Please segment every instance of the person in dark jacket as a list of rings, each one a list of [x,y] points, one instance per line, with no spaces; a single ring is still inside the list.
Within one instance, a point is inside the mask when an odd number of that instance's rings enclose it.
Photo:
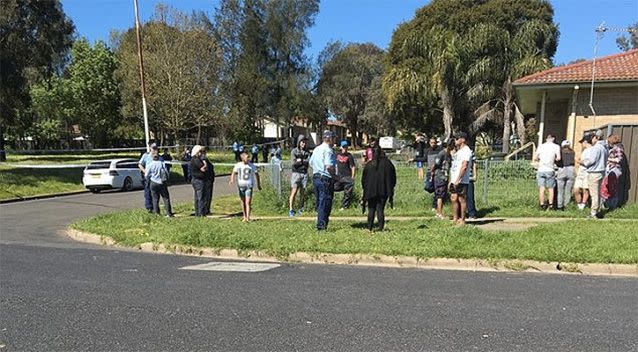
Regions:
[[[195,145],[193,148],[191,153],[192,157],[190,164],[192,184],[194,191],[194,200],[195,216],[206,216],[211,213],[210,209],[212,200],[213,186],[215,176],[214,167],[210,161],[206,157],[206,152],[203,146]]]
[[[164,150],[162,156],[161,156],[163,160],[165,163],[166,169],[170,172],[172,165],[170,162],[173,160],[173,157],[172,157],[168,148],[164,148]]]
[[[432,177],[432,175],[430,175],[430,171],[434,165],[434,162],[437,156],[442,150],[443,148],[438,145],[438,141],[435,136],[431,136],[428,141],[428,147],[424,151],[424,161],[427,166],[426,179]],[[437,203],[436,197],[433,197],[432,204],[432,211],[436,213]]]
[[[191,151],[189,148],[186,148],[183,155],[181,160],[184,162],[182,166],[185,182],[190,183],[191,183],[190,162],[192,160]]]
[[[349,207],[353,198],[356,174],[356,165],[354,157],[348,150],[349,142],[343,139],[340,143],[341,151],[336,155],[337,167],[336,165],[338,179],[335,185],[335,192],[339,192],[343,191],[343,196],[340,210],[342,211]]]
[[[300,205],[297,214],[301,215],[305,200],[305,188],[307,187],[308,179],[308,171],[310,154],[307,147],[307,138],[303,135],[299,135],[297,138],[297,146],[291,152],[292,173],[291,178],[291,191],[289,199],[289,216],[291,217],[295,216],[294,203],[296,195],[298,192],[300,196]]]
[[[394,166],[378,146],[373,149],[372,160],[365,165],[362,176],[363,202],[368,206],[367,227],[371,232],[373,228],[375,213],[378,220],[378,229],[383,231],[385,221],[384,212],[385,206],[388,200],[392,209],[393,206],[394,189],[396,185],[396,171]]]
[[[424,180],[424,173],[423,168],[424,164],[427,160],[426,153],[427,145],[425,141],[425,136],[419,133],[416,137],[416,140],[413,146],[415,150],[415,156],[413,160],[416,163],[417,173],[419,180]]]
[[[269,148],[267,144],[262,144],[261,150],[262,154],[262,161],[263,163],[267,163],[268,162]]]

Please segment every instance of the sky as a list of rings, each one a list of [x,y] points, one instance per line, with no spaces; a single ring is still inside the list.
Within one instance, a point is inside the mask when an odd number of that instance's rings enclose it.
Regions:
[[[393,32],[397,25],[413,18],[416,9],[426,5],[430,1],[424,0],[321,0],[320,11],[316,18],[315,25],[307,31],[311,46],[306,49],[306,54],[314,60],[329,41],[339,40],[343,42],[371,42],[382,48],[387,48]],[[596,39],[595,28],[603,22],[609,28],[624,28],[638,21],[638,0],[550,0],[555,10],[554,20],[559,25],[560,35],[558,49],[554,57],[554,63],[558,65],[582,58],[589,59],[593,58]],[[90,41],[103,40],[108,43],[110,31],[114,29],[125,29],[134,25],[133,0],[62,0],[64,11],[74,22],[79,36],[87,37]],[[158,2],[163,2],[183,11],[199,10],[206,11],[211,15],[219,0],[139,0],[139,6],[141,21],[147,21]],[[597,57],[619,52],[615,42],[618,33],[606,32],[599,42]]]

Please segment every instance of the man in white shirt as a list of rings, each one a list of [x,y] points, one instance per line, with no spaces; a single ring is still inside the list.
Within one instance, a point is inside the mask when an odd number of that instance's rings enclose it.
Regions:
[[[453,157],[452,165],[450,171],[450,198],[452,205],[453,223],[463,225],[465,224],[466,211],[467,205],[466,198],[468,186],[470,182],[470,171],[472,168],[472,158],[473,154],[466,141],[468,137],[465,132],[460,132],[455,135],[455,143],[457,150]]]
[[[546,138],[546,142],[542,144],[538,147],[534,156],[534,161],[538,162],[537,177],[537,182],[539,189],[539,202],[542,210],[553,209],[554,191],[556,184],[556,164],[561,158],[560,148],[555,142],[555,136],[549,133]],[[546,205],[545,196],[545,192],[547,190],[549,205]]]

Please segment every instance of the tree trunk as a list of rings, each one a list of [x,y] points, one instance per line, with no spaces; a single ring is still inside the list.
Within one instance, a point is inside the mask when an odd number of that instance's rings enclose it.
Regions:
[[[505,96],[504,103],[503,120],[504,126],[503,126],[502,149],[502,153],[509,153],[509,147],[511,132],[511,115],[513,107],[513,97],[511,87],[511,80],[509,76],[505,83],[503,88]]]
[[[356,119],[356,118],[352,120],[352,136],[353,140],[352,143],[353,147],[358,147],[359,143],[359,141],[357,135],[358,125]],[[340,143],[340,141],[337,141],[337,143]]]
[[[454,114],[454,104],[452,96],[448,87],[446,85],[441,92],[441,102],[443,106],[443,119],[445,138],[443,139],[447,140],[451,137],[452,133],[452,125]]]
[[[526,144],[527,143],[526,138],[526,128],[524,118],[524,116],[520,111],[517,105],[513,104],[514,109],[517,132],[521,145],[521,146]]]
[[[200,143],[201,139],[202,128],[201,124],[198,123],[197,130],[196,144],[202,144]]]
[[[4,136],[5,131],[4,124],[4,120],[3,123],[0,123],[0,161],[4,162],[6,161],[5,144],[4,140],[5,134]]]

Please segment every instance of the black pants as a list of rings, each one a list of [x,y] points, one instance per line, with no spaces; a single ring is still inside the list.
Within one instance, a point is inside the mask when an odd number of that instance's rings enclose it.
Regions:
[[[153,212],[160,215],[159,202],[160,195],[163,200],[166,212],[166,215],[171,216],[173,215],[170,200],[170,196],[168,190],[167,184],[160,184],[150,181],[150,188],[152,199]]]
[[[375,212],[378,220],[378,228],[383,231],[385,220],[384,211],[387,199],[385,198],[380,198],[372,198],[367,201],[368,210],[368,214],[367,221],[368,229],[372,230],[374,224]]]
[[[238,151],[234,151],[235,157],[235,161],[237,162],[241,161],[240,156],[241,153]]]
[[[187,163],[188,164],[182,164],[182,167],[185,180],[187,183],[191,182],[190,167],[191,166]]]
[[[203,215],[205,216],[211,214],[212,195],[213,193],[213,180],[206,180],[204,183],[204,195],[205,199],[203,211]]]
[[[254,163],[258,163],[258,155],[257,153],[253,153],[251,158],[251,162]]]
[[[204,216],[204,211],[206,203],[205,204],[206,199],[205,194],[205,180],[196,178],[192,177],[192,184],[194,191],[194,208],[196,216]]]
[[[348,208],[352,202],[355,184],[353,179],[349,177],[344,177],[335,183],[335,192],[343,191],[343,196],[341,204],[341,208]]]

